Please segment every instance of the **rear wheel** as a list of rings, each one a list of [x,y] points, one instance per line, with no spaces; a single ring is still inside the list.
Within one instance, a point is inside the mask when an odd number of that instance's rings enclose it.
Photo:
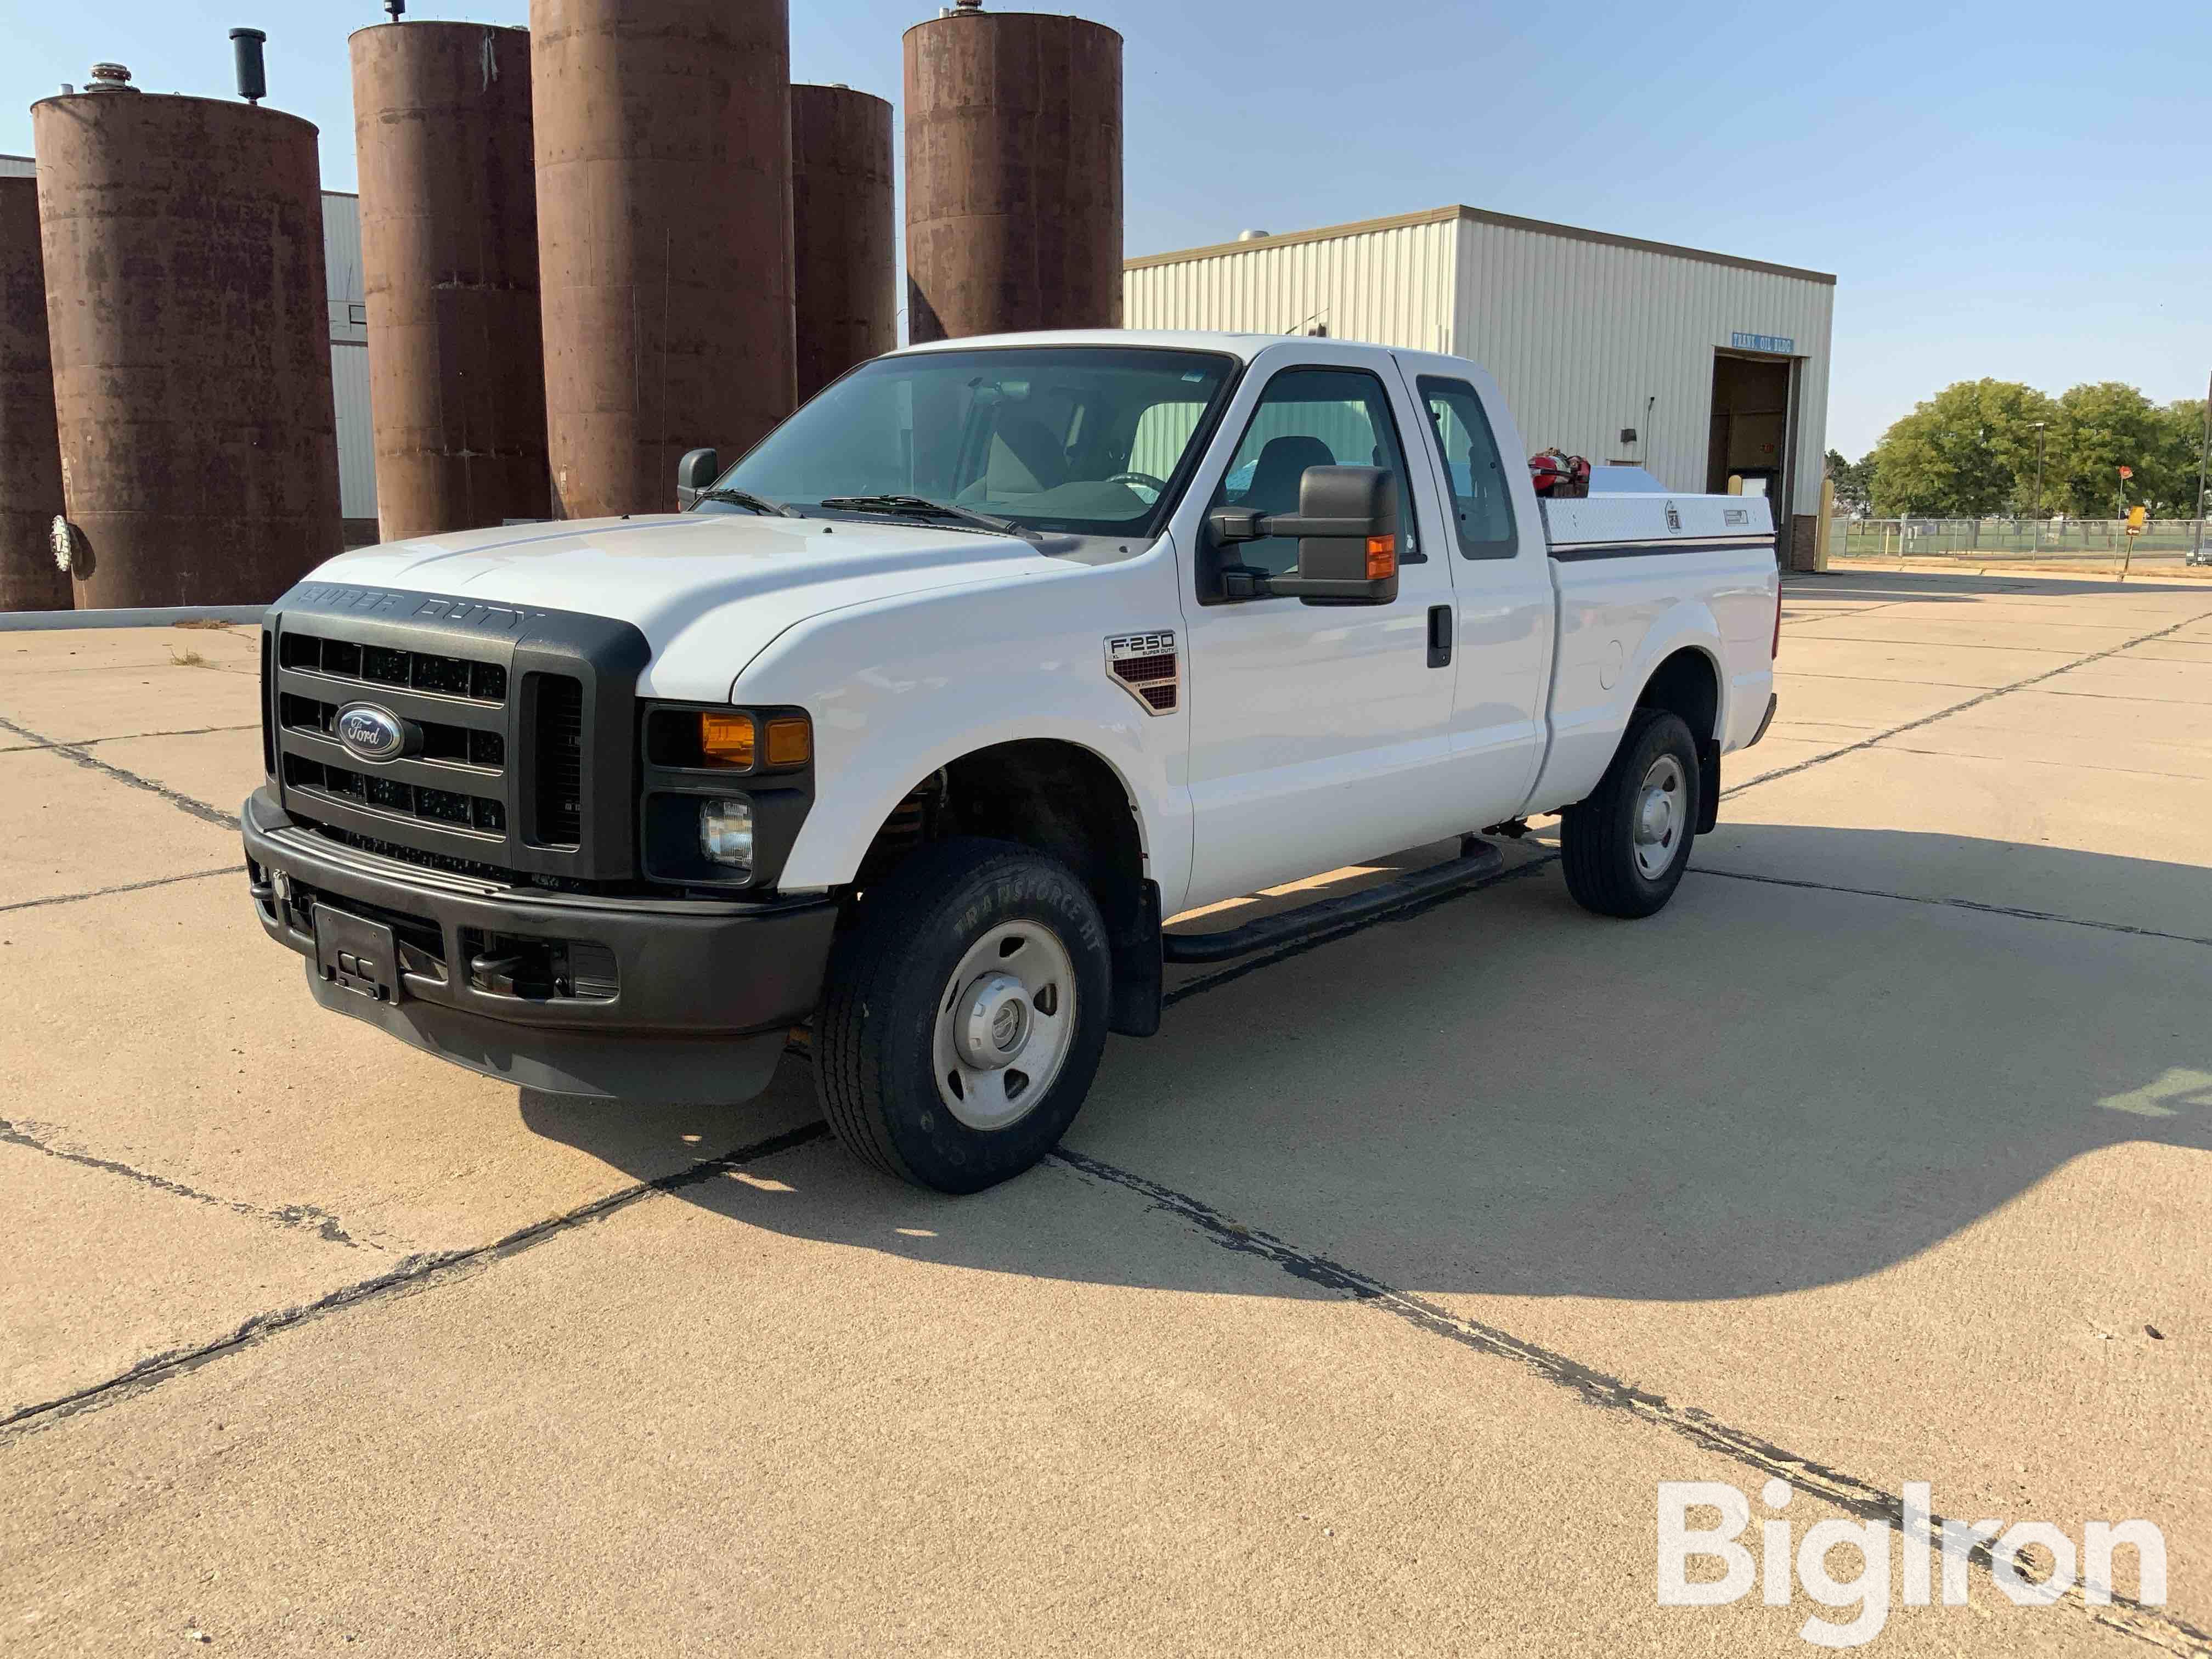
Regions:
[[[1055,1146],[1085,1099],[1103,1053],[1110,992],[1110,956],[1104,925],[1089,893],[1064,866],[1015,844],[962,838],[919,851],[861,896],[860,913],[833,952],[814,1040],[817,1094],[832,1128],[851,1151],[892,1175],[948,1194],[976,1192],[1027,1170]]]
[[[1562,862],[1570,893],[1583,907],[1597,914],[1631,918],[1650,915],[1666,905],[1682,878],[1698,820],[1700,778],[1694,741],[1686,723],[1669,711],[1645,708],[1636,710],[1619,750],[1596,791],[1562,815]]]

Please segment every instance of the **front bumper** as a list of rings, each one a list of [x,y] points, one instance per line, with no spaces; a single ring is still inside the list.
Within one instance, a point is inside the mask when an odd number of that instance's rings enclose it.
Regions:
[[[255,909],[265,933],[306,958],[309,985],[322,1006],[375,1024],[404,1042],[483,1073],[552,1092],[669,1101],[716,1102],[745,1099],[766,1086],[791,1027],[815,1009],[836,916],[833,901],[756,902],[598,896],[523,891],[353,850],[297,825],[263,790],[247,799],[240,815]],[[337,969],[332,945],[386,931],[396,947],[372,984]]]

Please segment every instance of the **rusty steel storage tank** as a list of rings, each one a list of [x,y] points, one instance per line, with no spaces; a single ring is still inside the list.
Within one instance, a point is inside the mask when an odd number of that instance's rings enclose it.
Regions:
[[[317,128],[276,110],[195,97],[143,94],[119,88],[41,100],[33,109],[59,437],[80,607],[235,604],[268,601],[343,546]]]
[[[1114,29],[1072,16],[986,12],[969,0],[904,34],[908,336],[916,342],[1010,331],[1121,326],[1123,218],[1122,39]]]
[[[798,399],[802,402],[855,364],[892,349],[896,344],[896,249],[892,111],[887,100],[844,87],[799,84],[791,87]]]
[[[674,508],[676,460],[692,447],[713,447],[734,458],[791,410],[794,392],[790,174],[789,21],[787,0],[532,0],[532,70],[549,444],[556,514],[568,518]]]
[[[350,36],[380,535],[387,541],[550,515],[540,310],[529,35],[523,28],[421,21],[368,27]]]
[[[51,526],[64,507],[35,179],[0,176],[0,611],[69,609],[75,603],[70,581],[53,556]]]

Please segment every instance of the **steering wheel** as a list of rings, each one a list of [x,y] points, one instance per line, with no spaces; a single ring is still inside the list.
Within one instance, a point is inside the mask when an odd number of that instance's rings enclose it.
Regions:
[[[1165,481],[1146,472],[1129,471],[1114,474],[1104,482],[1137,484],[1152,489],[1156,497],[1164,495],[1167,485]]]

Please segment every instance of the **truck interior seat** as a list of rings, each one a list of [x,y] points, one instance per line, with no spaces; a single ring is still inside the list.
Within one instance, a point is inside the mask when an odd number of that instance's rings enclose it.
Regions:
[[[1304,471],[1310,466],[1336,465],[1336,457],[1323,441],[1306,434],[1288,434],[1271,439],[1262,449],[1241,506],[1265,514],[1294,514],[1299,504],[1300,487]]]

